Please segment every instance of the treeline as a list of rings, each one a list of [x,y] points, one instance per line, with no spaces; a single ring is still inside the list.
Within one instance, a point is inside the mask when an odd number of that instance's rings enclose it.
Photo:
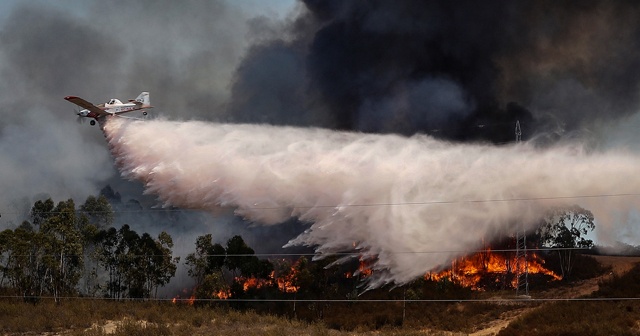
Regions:
[[[114,226],[114,211],[106,196],[90,196],[78,208],[72,199],[55,204],[51,199],[34,202],[28,217],[18,228],[0,231],[0,287],[4,292],[30,300],[46,297],[59,298],[78,295],[116,299],[157,297],[158,289],[168,284],[175,275],[180,258],[173,256],[173,239],[167,232],[161,232],[156,238],[147,233],[139,234],[128,225]],[[196,285],[187,289],[186,298],[200,299],[205,302],[231,298],[235,299],[288,298],[354,298],[358,296],[368,275],[367,260],[336,263],[332,257],[312,262],[303,257],[298,259],[259,259],[240,236],[234,236],[223,245],[214,242],[211,233],[196,238],[195,251],[186,256],[184,263]],[[535,231],[529,232],[527,240],[529,247],[569,248],[540,254],[547,262],[547,266],[567,280],[573,272],[577,260],[574,248],[589,248],[594,244],[584,236],[595,228],[592,214],[587,210],[575,206],[552,211]],[[404,287],[416,297],[430,297],[460,285],[459,276],[452,271],[449,275],[441,276],[434,282],[429,276],[412,282],[415,288]],[[487,266],[489,258],[480,258],[481,276],[492,272]],[[510,284],[511,280],[504,276],[501,283]],[[506,248],[514,242],[508,239]]]
[[[173,241],[169,234],[162,232],[155,238],[146,233],[139,234],[126,225],[117,229],[113,226],[114,212],[106,198],[90,196],[78,209],[72,199],[55,204],[51,199],[35,202],[26,221],[15,229],[6,229],[0,233],[0,285],[6,293],[22,296],[26,300],[34,301],[43,296],[54,297],[56,301],[63,297],[80,295],[99,296],[117,299],[126,298],[148,298],[156,296],[158,288],[166,285],[175,274],[179,259],[172,256]]]

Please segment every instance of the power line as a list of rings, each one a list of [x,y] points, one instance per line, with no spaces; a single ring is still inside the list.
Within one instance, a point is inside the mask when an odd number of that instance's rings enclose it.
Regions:
[[[347,252],[325,253],[266,253],[244,254],[204,254],[199,256],[208,257],[270,257],[314,256],[329,257],[336,256],[340,257],[347,256],[362,256],[367,254],[365,250],[364,252]],[[469,251],[459,250],[422,251],[386,251],[385,254],[429,254],[452,253],[479,254],[477,253],[493,253],[516,252],[516,248],[511,249],[498,249],[476,250]],[[527,248],[528,251],[586,251],[590,250],[590,248],[574,248],[552,247],[550,248]],[[85,255],[67,254],[63,255],[57,254],[39,254],[36,256],[61,257],[82,257]],[[148,255],[132,254],[128,254],[127,257],[160,257],[166,255],[146,254]],[[13,257],[28,257],[33,255],[12,254]]]
[[[427,205],[450,204],[481,203],[515,202],[528,201],[575,199],[607,198],[612,197],[635,197],[640,196],[640,193],[615,193],[611,194],[576,195],[556,196],[526,197],[461,200],[440,200],[426,201],[377,203],[355,204],[322,205],[304,206],[275,206],[271,207],[251,206],[242,206],[241,209],[268,210],[295,209],[333,208],[354,207],[372,207],[395,206],[408,206]],[[118,213],[179,212],[191,211],[198,212],[210,212],[205,209],[195,209],[152,209],[130,210],[96,211],[75,211],[76,214],[87,214]],[[23,212],[12,211],[2,211],[3,214],[23,214]],[[42,214],[52,214],[67,213],[63,211],[49,211]],[[236,208],[240,206],[219,206],[222,208]]]

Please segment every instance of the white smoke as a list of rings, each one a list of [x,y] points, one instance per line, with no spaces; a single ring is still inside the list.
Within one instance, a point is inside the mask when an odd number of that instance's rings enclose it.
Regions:
[[[408,138],[392,135],[349,133],[320,129],[155,120],[142,122],[112,118],[105,125],[104,130],[117,166],[126,178],[142,180],[148,193],[156,194],[165,205],[212,210],[220,206],[235,206],[238,214],[253,222],[273,225],[294,217],[312,224],[309,230],[290,241],[289,245],[312,245],[320,255],[359,249],[365,256],[376,256],[369,287],[377,287],[391,282],[401,284],[446,265],[453,259],[480,247],[482,240],[512,234],[521,224],[531,228],[549,206],[579,203],[593,211],[597,218],[602,218],[601,227],[610,230],[606,221],[631,210],[639,198],[621,195],[640,192],[640,179],[637,174],[640,156],[622,151],[589,153],[577,144],[542,150],[528,144],[505,146],[452,144],[421,135]],[[571,197],[611,195],[607,197]]]

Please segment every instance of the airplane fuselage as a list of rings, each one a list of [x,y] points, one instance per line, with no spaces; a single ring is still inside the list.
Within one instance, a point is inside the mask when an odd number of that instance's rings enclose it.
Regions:
[[[135,104],[124,104],[121,106],[99,107],[104,111],[109,114],[113,114],[117,113],[135,111],[144,109]],[[98,118],[98,114],[92,112],[87,109],[82,109],[78,114],[79,116],[93,118]]]
[[[108,116],[119,116],[124,113],[141,110],[143,115],[147,115],[146,109],[152,108],[149,101],[149,92],[143,92],[134,100],[130,100],[126,104],[117,99],[110,99],[107,103],[96,105],[90,103],[81,98],[74,96],[66,96],[64,99],[84,108],[80,111],[76,113],[80,117],[92,118],[91,123],[92,125]]]

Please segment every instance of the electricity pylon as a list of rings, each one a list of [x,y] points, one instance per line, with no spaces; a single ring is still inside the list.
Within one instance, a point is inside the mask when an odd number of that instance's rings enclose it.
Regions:
[[[526,231],[523,223],[520,228],[516,230],[516,283],[516,296],[524,296],[529,297],[528,270],[526,235]],[[515,137],[516,143],[520,143],[522,134],[519,122],[518,120],[515,125]]]

